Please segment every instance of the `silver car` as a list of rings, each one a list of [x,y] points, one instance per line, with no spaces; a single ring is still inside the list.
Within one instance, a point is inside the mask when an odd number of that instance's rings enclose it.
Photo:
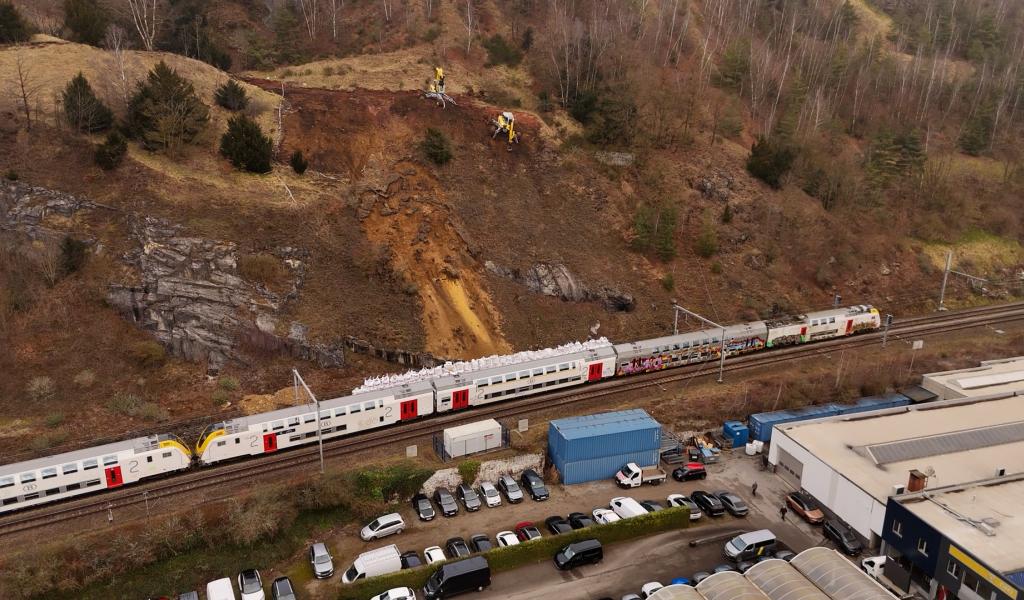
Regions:
[[[401,534],[405,527],[404,519],[397,513],[390,513],[379,517],[364,527],[360,533],[360,537],[365,541],[385,537],[394,534]]]
[[[309,550],[309,559],[313,572],[315,578],[320,579],[331,577],[334,573],[333,559],[328,549],[325,544],[321,542],[317,542],[312,545]]]
[[[495,507],[501,505],[502,502],[500,494],[494,484],[488,481],[484,481],[480,485],[478,490],[479,494],[484,500],[488,507]]]
[[[497,481],[497,486],[504,494],[510,503],[515,504],[523,501],[524,497],[523,493],[515,479],[508,475],[504,475]]]

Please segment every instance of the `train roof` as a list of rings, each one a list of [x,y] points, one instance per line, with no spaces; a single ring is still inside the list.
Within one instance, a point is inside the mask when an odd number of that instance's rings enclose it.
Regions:
[[[645,340],[624,343],[615,345],[615,351],[622,352],[653,351],[660,348],[670,348],[677,345],[690,344],[706,339],[718,341],[721,336],[721,329],[704,329],[695,331]],[[744,337],[767,332],[767,324],[763,321],[755,321],[746,323],[725,326],[725,338]]]
[[[129,450],[146,447],[159,441],[159,436],[154,435],[147,437],[140,437],[64,453],[45,456],[25,461],[0,466],[0,477],[56,466],[117,453],[124,450]]]
[[[484,379],[517,371],[524,371],[548,366],[554,364],[582,359],[587,360],[597,360],[614,356],[613,346],[604,338],[600,338],[606,343],[592,346],[582,346],[578,351],[555,354],[544,354],[534,359],[515,362],[497,363],[490,367],[438,376],[434,380],[434,384],[437,389],[445,388],[453,384],[459,384],[471,382],[477,379]]]
[[[873,305],[851,305],[853,306],[842,307],[811,312],[804,314],[785,316],[773,318],[767,321],[767,325],[771,328],[797,324],[806,322],[810,319],[819,319],[823,317],[840,316],[852,316],[870,313],[873,308]]]
[[[550,364],[552,358],[573,356],[586,351],[595,351],[601,348],[611,348],[611,342],[604,337],[580,342],[573,342],[552,348],[522,351],[511,355],[498,355],[457,362],[447,362],[442,365],[421,370],[366,379],[363,385],[353,390],[353,394],[361,394],[367,391],[386,389],[398,385],[424,381],[435,381],[445,378],[466,375],[462,379],[481,377],[489,376],[493,373],[503,373],[521,368],[526,370],[528,362],[530,367],[536,364]],[[509,369],[512,365],[516,365],[516,369]]]

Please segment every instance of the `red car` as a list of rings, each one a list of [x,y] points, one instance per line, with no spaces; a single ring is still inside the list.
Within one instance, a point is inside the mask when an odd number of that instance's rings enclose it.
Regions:
[[[786,503],[791,510],[810,524],[821,524],[824,520],[824,515],[818,504],[808,495],[800,492],[792,492],[786,496]]]
[[[537,527],[529,521],[519,523],[515,526],[514,530],[519,540],[525,542],[534,539],[542,537],[541,533]]]

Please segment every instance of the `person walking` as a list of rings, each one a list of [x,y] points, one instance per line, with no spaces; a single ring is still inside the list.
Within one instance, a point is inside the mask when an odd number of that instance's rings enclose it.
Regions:
[[[751,495],[756,498],[757,492],[758,484],[759,483],[755,482],[752,484],[751,491]]]
[[[782,521],[785,521],[788,510],[786,506],[784,504],[780,509],[779,511],[780,515]]]

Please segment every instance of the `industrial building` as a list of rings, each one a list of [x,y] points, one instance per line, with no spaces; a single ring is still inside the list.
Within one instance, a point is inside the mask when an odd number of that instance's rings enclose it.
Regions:
[[[887,558],[884,570],[886,578],[905,591],[919,591],[931,598],[970,600],[1016,600],[1024,595],[1024,475],[1014,475],[994,478],[967,484],[933,487],[924,482],[923,490],[890,497],[883,530]]]
[[[816,498],[827,511],[846,522],[873,547],[881,542],[887,502],[890,496],[910,491],[924,479],[943,485],[957,485],[1002,473],[1011,474],[1024,473],[1024,402],[1020,397],[1002,395],[995,397],[940,401],[776,426],[768,458],[775,471],[797,489],[804,489]]]
[[[982,361],[978,367],[942,372],[931,373],[923,375],[921,387],[934,393],[941,399],[973,398],[1001,394],[1024,393],[1024,356],[1002,359]]]
[[[781,560],[769,560],[756,564],[745,573],[725,572],[715,574],[693,587],[686,585],[670,585],[655,592],[648,600],[894,600],[894,596],[834,550],[816,546],[802,552],[788,562]]]

